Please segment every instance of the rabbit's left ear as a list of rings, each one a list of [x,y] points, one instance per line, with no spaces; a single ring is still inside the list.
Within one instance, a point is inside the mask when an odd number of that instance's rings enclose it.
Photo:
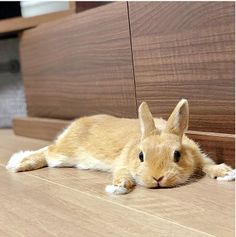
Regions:
[[[139,107],[139,117],[141,130],[142,138],[143,139],[150,135],[156,129],[155,126],[154,120],[148,106],[146,102],[142,102],[142,103]]]
[[[166,128],[165,131],[166,132],[175,134],[179,136],[180,136],[181,139],[184,133],[188,128],[189,116],[189,110],[188,101],[185,99],[181,99],[170,116],[167,122]]]

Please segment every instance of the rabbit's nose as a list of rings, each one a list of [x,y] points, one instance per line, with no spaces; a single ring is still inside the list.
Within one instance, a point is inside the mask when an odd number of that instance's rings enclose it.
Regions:
[[[160,181],[161,183],[161,180],[165,177],[163,176],[159,177],[158,179],[154,177],[153,178],[155,181],[159,183]]]
[[[153,188],[161,188],[160,181],[161,183],[161,180],[165,177],[163,176],[162,176],[158,178],[152,177],[157,183],[155,187]]]

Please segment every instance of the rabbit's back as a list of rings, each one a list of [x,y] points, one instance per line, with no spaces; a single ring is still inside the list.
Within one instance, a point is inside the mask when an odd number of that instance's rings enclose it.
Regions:
[[[126,144],[132,140],[138,140],[140,136],[140,131],[138,119],[134,119],[118,118],[113,116],[107,115],[93,115],[95,116],[84,117],[76,120],[59,136],[54,145],[50,146],[50,151],[64,154],[69,157],[77,157],[82,154],[87,154],[87,156],[95,157],[96,159],[103,160],[107,163],[112,163],[116,157],[118,157]]]

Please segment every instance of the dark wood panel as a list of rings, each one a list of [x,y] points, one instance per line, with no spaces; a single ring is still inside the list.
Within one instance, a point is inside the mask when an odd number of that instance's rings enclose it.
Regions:
[[[134,65],[138,104],[145,100],[150,106],[155,116],[167,118],[169,114],[180,98],[187,98],[190,103],[190,130],[217,132],[234,134],[234,113],[235,101],[234,92],[235,88],[234,75],[235,74],[234,61],[234,2],[129,2],[129,13],[131,30]]]
[[[224,162],[234,167],[235,165],[235,136],[231,134],[212,133],[208,132],[188,131],[187,134],[190,138],[199,143],[203,151],[207,153],[213,159],[218,163]],[[13,123],[14,131],[16,135],[24,136],[46,140],[52,141],[61,131],[69,125],[71,121],[54,119],[38,118],[27,117],[25,118],[14,118]]]
[[[107,4],[112,3],[108,1],[77,1],[75,2],[76,4],[76,11],[77,13],[80,12],[84,11],[97,7]]]
[[[36,29],[30,30],[23,34],[21,45],[22,70],[26,94],[28,113],[31,116],[71,119],[84,115],[88,115],[102,113],[109,113],[117,116],[132,117],[136,117],[136,104],[134,84],[130,38],[127,9],[127,5],[124,1],[123,3],[114,3],[103,6],[41,26]]]

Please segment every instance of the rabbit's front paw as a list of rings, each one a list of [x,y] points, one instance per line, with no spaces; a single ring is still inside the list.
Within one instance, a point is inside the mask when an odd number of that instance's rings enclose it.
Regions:
[[[134,182],[133,181],[128,179],[124,180],[115,179],[117,180],[113,180],[113,185],[107,185],[105,190],[106,190],[107,193],[119,195],[120,194],[125,194],[130,192],[134,186]]]
[[[222,177],[226,175],[227,175],[228,172],[232,170],[232,168],[223,163],[222,164],[216,165],[212,165],[208,171],[207,173],[209,177],[214,178]]]
[[[116,185],[107,185],[105,189],[106,192],[110,194],[117,194],[115,195],[125,194],[129,192],[129,190],[124,187]]]

